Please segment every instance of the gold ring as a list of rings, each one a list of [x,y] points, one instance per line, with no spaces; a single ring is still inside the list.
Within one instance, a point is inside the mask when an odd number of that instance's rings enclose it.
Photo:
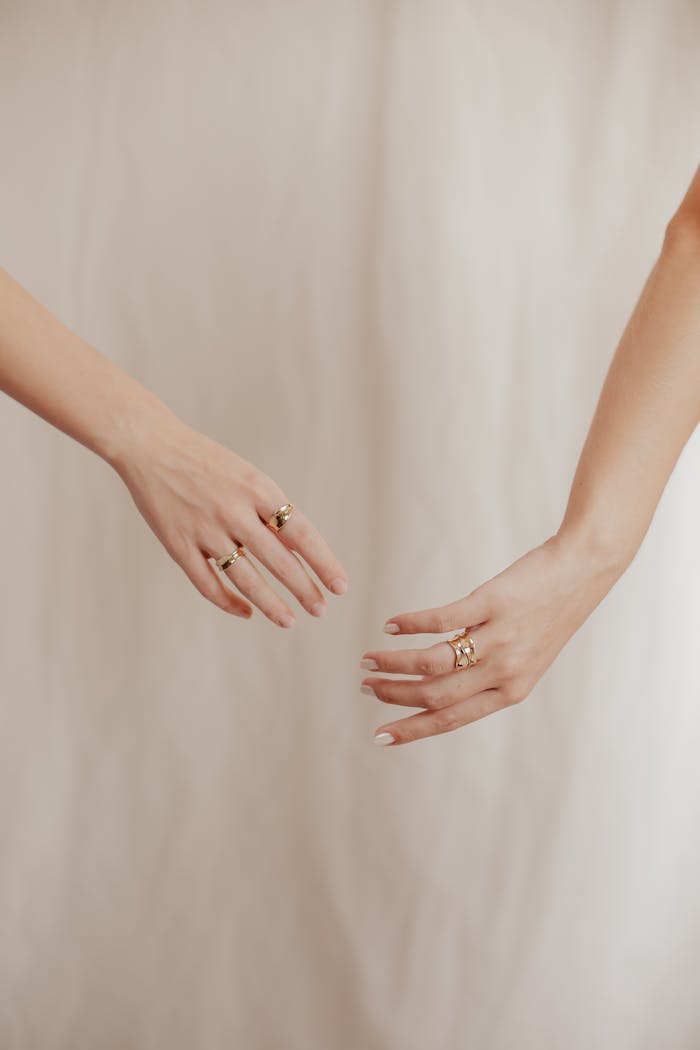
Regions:
[[[294,506],[289,503],[282,506],[272,514],[268,521],[268,525],[276,532],[280,531],[288,521],[294,510]]]
[[[460,669],[473,666],[477,663],[476,644],[473,638],[466,631],[457,635],[452,639],[448,640],[448,644],[453,648],[455,655],[455,668]]]
[[[242,545],[238,545],[234,551],[227,555],[215,560],[217,565],[222,571],[225,571],[239,559],[245,556],[245,550]]]

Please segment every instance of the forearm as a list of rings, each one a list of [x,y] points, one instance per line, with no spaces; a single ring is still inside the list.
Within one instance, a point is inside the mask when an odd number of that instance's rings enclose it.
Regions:
[[[165,405],[133,378],[65,327],[0,268],[0,389],[117,467],[126,454],[126,450],[144,437],[157,420],[171,415]]]
[[[225,611],[248,619],[255,605],[278,626],[288,628],[295,622],[294,613],[255,567],[254,557],[275,576],[313,617],[322,616],[327,606],[321,590],[302,563],[302,559],[331,592],[338,595],[347,590],[347,575],[321,535],[297,507],[280,540],[266,524],[275,509],[289,502],[285,494],[273,480],[231,451],[185,424],[147,389],[64,327],[0,268],[0,388],[109,462],[122,477],[145,521],[202,595]],[[235,593],[208,562],[228,553],[234,546],[241,556],[225,570],[226,577],[241,593]]]
[[[700,419],[700,171],[668,229],[661,254],[649,277],[612,360],[574,477],[566,511],[558,535],[568,537],[580,551],[622,571],[634,556],[645,535],[664,488],[682,450]]]

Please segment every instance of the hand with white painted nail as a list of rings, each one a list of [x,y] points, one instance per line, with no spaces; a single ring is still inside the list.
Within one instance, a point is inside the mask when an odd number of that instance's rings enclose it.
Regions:
[[[444,641],[426,649],[365,653],[364,669],[415,676],[401,682],[381,677],[366,678],[363,688],[387,703],[422,708],[422,712],[383,726],[375,739],[381,744],[403,743],[457,728],[524,699],[561,650],[633,560],[645,536],[666,485],[682,451],[700,420],[700,167],[666,230],[662,247],[610,363],[572,482],[565,515],[556,534],[460,601],[444,607],[392,618],[385,629],[394,634],[438,633],[467,629],[476,643],[478,662],[457,670],[453,649]]]
[[[622,571],[619,565],[589,557],[564,535],[556,535],[460,600],[442,607],[394,616],[384,627],[386,633],[401,636],[468,631],[475,643],[478,663],[457,669],[454,649],[444,640],[424,648],[366,651],[360,665],[364,670],[379,672],[364,679],[360,690],[388,704],[421,709],[418,713],[382,725],[373,739],[379,746],[402,744],[450,731],[524,700],[569,639],[602,599]],[[385,675],[404,675],[400,681]]]

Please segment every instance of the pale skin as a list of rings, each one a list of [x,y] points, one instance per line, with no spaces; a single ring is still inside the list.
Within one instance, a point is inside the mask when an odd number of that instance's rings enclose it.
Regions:
[[[700,420],[700,168],[667,228],[662,248],[614,354],[576,470],[563,520],[553,536],[463,598],[443,606],[390,617],[385,626],[386,633],[405,636],[469,632],[476,644],[477,664],[456,670],[454,652],[446,640],[415,649],[367,651],[360,666],[375,673],[363,679],[362,690],[390,705],[421,710],[378,727],[374,739],[380,745],[396,746],[450,731],[523,701],[559,653],[630,565],[647,531],[664,488],[682,450]],[[386,674],[409,676],[398,680]]]
[[[327,612],[327,600],[316,579],[330,592],[339,596],[347,591],[348,575],[322,536],[298,507],[279,533],[268,527],[269,517],[289,499],[275,481],[247,461],[184,423],[147,389],[63,325],[0,268],[0,389],[102,457],[125,482],[139,511],[173,559],[179,564],[198,591],[222,610],[247,620],[256,607],[277,626],[289,629],[295,622],[295,613],[289,599],[293,597],[308,614],[317,617]],[[226,570],[227,582],[212,560],[231,553],[241,543],[248,553]],[[261,563],[284,587],[284,597],[262,576],[255,562]]]

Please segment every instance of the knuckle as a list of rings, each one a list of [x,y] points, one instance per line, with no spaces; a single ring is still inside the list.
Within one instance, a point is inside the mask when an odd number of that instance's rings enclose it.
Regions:
[[[229,501],[216,497],[213,502],[211,511],[213,520],[218,524],[226,524],[236,517],[235,503],[232,505]]]
[[[512,679],[502,690],[503,698],[507,706],[512,706],[521,702],[526,698],[528,691],[523,680],[517,679]]]
[[[520,668],[520,658],[510,650],[507,650],[498,657],[497,668],[497,672],[502,680],[510,681],[517,675]]]
[[[270,563],[270,568],[274,575],[284,583],[289,586],[293,580],[296,580],[295,563],[290,559],[278,556],[273,558]]]
[[[440,699],[437,689],[430,684],[419,686],[415,696],[421,706],[430,709],[435,709],[439,707]]]
[[[436,711],[433,717],[433,724],[436,730],[440,732],[446,732],[456,728],[460,723],[459,718],[454,708],[450,706]]]
[[[497,617],[501,615],[506,611],[507,605],[506,597],[501,593],[497,592],[493,592],[486,596],[485,604],[490,617]]]
[[[266,475],[259,473],[255,479],[255,491],[261,502],[269,503],[273,510],[281,505],[285,502],[285,498],[279,486],[270,478]]]
[[[434,656],[426,655],[419,658],[417,662],[417,670],[422,674],[429,676],[437,675],[440,671],[437,658]]]

